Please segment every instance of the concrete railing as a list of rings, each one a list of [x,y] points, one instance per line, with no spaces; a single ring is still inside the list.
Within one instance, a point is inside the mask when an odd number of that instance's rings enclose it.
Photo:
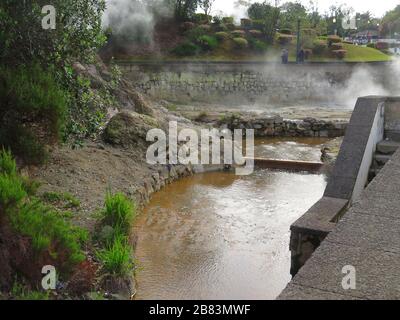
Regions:
[[[332,230],[354,200],[358,199],[368,182],[368,176],[377,144],[384,139],[385,125],[385,102],[390,98],[372,96],[358,99],[334,168],[323,197],[309,210],[291,226],[291,239],[290,243],[291,257],[291,274],[295,275],[325,238]],[[394,102],[391,97],[390,103]]]

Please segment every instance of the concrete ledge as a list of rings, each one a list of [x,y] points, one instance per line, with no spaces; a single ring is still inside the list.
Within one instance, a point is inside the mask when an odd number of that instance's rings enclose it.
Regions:
[[[348,202],[348,200],[327,197],[323,197],[315,204],[300,218],[291,226],[291,237],[290,241],[291,261],[291,275],[296,275],[299,270],[311,256],[328,234],[332,231],[336,224],[335,224],[346,210]]]

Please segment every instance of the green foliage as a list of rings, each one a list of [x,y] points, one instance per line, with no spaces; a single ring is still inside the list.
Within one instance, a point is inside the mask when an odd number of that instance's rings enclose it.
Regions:
[[[18,300],[48,300],[50,292],[48,291],[33,291],[29,290],[22,284],[16,281],[15,281],[11,289],[11,295],[13,299]]]
[[[210,23],[212,20],[212,16],[207,15],[203,13],[197,13],[193,16],[192,20],[196,23],[201,24]]]
[[[375,49],[376,48],[375,43],[368,43],[367,46],[369,48],[374,48]]]
[[[210,51],[214,49],[218,46],[218,42],[217,38],[213,36],[204,35],[200,37],[199,38],[197,41],[202,48],[203,50]]]
[[[243,39],[246,35],[246,32],[242,30],[233,30],[235,31],[231,32],[232,36],[236,38],[243,37]]]
[[[250,46],[255,52],[260,53],[265,53],[268,49],[268,45],[264,42],[257,39],[251,38],[253,39],[249,39],[249,42]]]
[[[222,19],[222,23],[225,24],[234,24],[234,17],[228,16],[230,17],[223,17]]]
[[[280,32],[281,34],[292,35],[292,30],[287,28],[282,28],[284,29],[280,29]]]
[[[235,44],[236,48],[240,49],[244,49],[248,47],[248,41],[246,39],[242,38],[234,38],[233,40]]]
[[[21,203],[21,201],[28,195],[24,189],[24,185],[16,175],[0,174],[0,214],[3,209],[7,212],[9,208],[14,207]]]
[[[12,156],[11,152],[6,150],[3,148],[0,152],[0,174],[13,175],[17,174],[16,163]]]
[[[133,255],[132,248],[126,236],[118,235],[114,240],[111,245],[97,252],[97,257],[101,262],[105,270],[110,273],[114,275],[121,276],[125,276],[131,273],[134,266],[132,255]]]
[[[135,206],[124,194],[120,193],[112,194],[111,192],[107,192],[105,202],[105,207],[102,212],[103,216],[103,221],[106,225],[110,225],[114,228],[116,228],[125,233],[128,232],[131,226],[136,215],[136,211]]]
[[[347,50],[340,49],[342,50],[333,50],[332,52],[336,58],[340,60],[344,59],[347,53]]]
[[[39,123],[42,130],[55,139],[60,138],[64,130],[65,124],[65,119],[68,107],[69,96],[67,92],[59,86],[54,78],[54,68],[50,68],[46,70],[36,63],[32,65],[14,68],[4,67],[0,67],[0,99],[3,103],[0,106],[0,145],[10,148],[14,153],[19,155],[28,162],[39,163],[45,159],[45,152],[41,142],[37,138],[39,132],[35,132],[32,123]]]
[[[45,205],[37,199],[28,197],[33,191],[33,183],[28,182],[28,179],[20,176],[14,169],[15,163],[13,159],[10,159],[10,154],[3,150],[0,154],[0,163],[2,164],[0,176],[0,210],[6,214],[13,228],[21,234],[31,239],[33,248],[39,252],[48,249],[53,256],[57,256],[58,252],[67,252],[68,261],[73,264],[83,261],[85,257],[80,246],[88,239],[88,234],[83,230],[74,226],[66,221],[52,208]]]
[[[215,37],[220,41],[225,41],[229,39],[230,37],[229,33],[221,31],[222,32],[217,32],[215,33]]]
[[[67,250],[68,254],[68,259],[70,263],[75,264],[83,261],[85,257],[81,249],[81,245],[88,240],[88,236],[87,232],[67,222],[54,210],[50,207],[46,206],[38,200],[31,200],[9,214],[10,220],[15,229],[22,234],[31,238],[32,242],[33,248],[39,252],[46,250],[53,250],[54,246],[56,251],[49,251],[52,255],[56,256],[59,251]]]
[[[317,40],[314,40],[312,49],[314,54],[319,55],[323,54],[327,48],[327,44],[326,41],[322,40],[315,39]]]
[[[43,199],[48,202],[53,204],[57,204],[62,203],[65,209],[66,208],[78,208],[80,205],[80,201],[74,197],[74,196],[67,192],[62,193],[54,192],[45,192],[42,196]]]
[[[185,42],[175,47],[177,48],[173,49],[172,53],[178,56],[183,56],[181,57],[188,56],[193,56],[198,54],[201,50],[201,48],[193,43],[191,42]]]
[[[56,29],[43,31],[41,21],[43,16],[41,10],[46,3],[42,1],[27,1],[1,0],[0,5],[0,38],[2,45],[0,49],[0,60],[9,63],[17,63],[30,62],[35,59],[39,60],[41,63],[63,65],[71,58],[82,61],[87,61],[93,57],[97,49],[105,42],[105,37],[101,31],[101,17],[105,7],[105,0],[55,0],[51,3],[57,10]]]

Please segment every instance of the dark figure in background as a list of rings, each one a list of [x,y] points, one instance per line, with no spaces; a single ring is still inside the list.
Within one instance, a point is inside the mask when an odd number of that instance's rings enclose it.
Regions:
[[[305,53],[304,49],[301,49],[298,54],[298,63],[302,63],[300,64],[304,63],[305,59]]]
[[[287,49],[283,49],[282,52],[281,56],[282,60],[282,64],[287,64],[288,62],[289,57],[289,53]]]

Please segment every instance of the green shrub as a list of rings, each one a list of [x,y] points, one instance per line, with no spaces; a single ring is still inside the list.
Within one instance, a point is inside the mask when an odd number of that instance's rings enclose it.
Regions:
[[[316,39],[315,41],[314,39],[312,50],[314,54],[318,55],[322,55],[325,51],[327,49],[327,45],[326,41],[322,40],[320,40]]]
[[[113,227],[118,229],[125,234],[127,234],[132,224],[136,214],[135,204],[127,198],[124,194],[120,193],[112,194],[111,192],[107,192],[105,202],[105,207],[103,211],[102,210],[104,224],[109,225]]]
[[[341,43],[332,43],[331,48],[333,50],[342,50],[343,48],[343,44]]]
[[[197,40],[200,37],[208,34],[210,30],[206,27],[210,27],[208,26],[198,26],[185,32],[185,36],[188,42],[193,42]]]
[[[255,39],[250,39],[249,41],[251,48],[255,51],[259,53],[263,53],[267,51],[268,47],[268,46],[265,42]]]
[[[62,193],[54,192],[45,192],[42,196],[44,200],[48,202],[53,204],[60,203],[64,203],[64,207],[67,208],[76,208],[80,206],[80,201],[74,197],[74,196],[67,192]]]
[[[212,16],[207,15],[203,13],[197,13],[193,16],[192,20],[197,23],[201,24],[206,23],[210,23],[212,20]]]
[[[252,26],[252,21],[253,20],[244,18],[242,19],[241,20],[241,26],[245,28],[251,28]]]
[[[4,149],[0,150],[0,174],[14,175],[17,173],[16,164],[16,163],[10,151],[5,151],[7,150]]]
[[[50,253],[56,256],[59,251],[67,250],[68,254],[68,262],[75,264],[81,262],[86,258],[82,251],[81,245],[88,240],[88,235],[86,231],[74,226],[62,218],[56,211],[37,200],[34,200],[23,205],[17,210],[10,214],[10,221],[15,229],[22,234],[31,238],[34,250],[40,251],[47,250],[56,247],[56,251]]]
[[[257,30],[249,30],[249,33],[252,37],[257,38],[261,38],[263,37],[263,33],[261,31]]]
[[[11,295],[13,299],[18,300],[48,300],[49,298],[49,291],[32,291],[27,289],[24,285],[19,283],[15,281],[11,289]]]
[[[18,205],[27,195],[22,182],[16,175],[0,174],[0,213],[3,209],[7,214],[10,207],[11,208]]]
[[[199,38],[197,41],[199,44],[203,49],[204,50],[211,50],[215,49],[218,45],[218,41],[216,37],[205,35],[204,35],[200,37]]]
[[[287,45],[291,43],[293,39],[293,36],[291,35],[282,34],[278,34],[277,36],[277,40],[280,45]]]
[[[0,83],[0,100],[6,102],[1,109],[0,113],[14,112],[19,116],[47,119],[49,123],[49,127],[55,135],[60,135],[63,128],[66,113],[68,105],[68,95],[56,82],[54,78],[54,69],[44,70],[38,63],[31,66],[15,68],[0,68],[0,76],[2,81]]]
[[[368,42],[367,47],[372,48],[376,49],[374,48],[376,48],[375,43],[369,43]]]
[[[347,50],[336,50],[332,51],[332,52],[336,58],[341,60],[344,59],[347,53]]]
[[[248,47],[248,41],[246,39],[242,38],[241,38],[237,37],[239,38],[234,38],[233,40],[236,47],[236,48],[240,49],[244,49]]]
[[[231,31],[232,36],[236,38],[242,37],[243,38],[245,37],[246,33],[245,31],[241,30],[236,30],[232,32]]]
[[[222,19],[222,23],[225,24],[234,24],[234,17],[223,17]]]
[[[265,24],[264,20],[253,20],[252,23],[252,28],[256,30],[258,30],[262,32],[263,32],[265,28]]]
[[[37,64],[32,64],[34,65],[15,68],[0,67],[0,107],[0,145],[11,149],[14,154],[18,155],[27,162],[38,163],[43,162],[46,157],[43,145],[39,138],[44,132],[50,140],[58,139],[62,136],[65,126],[65,122],[69,100],[69,94],[56,83],[53,67],[46,70]]]
[[[114,275],[123,276],[127,275],[132,272],[134,266],[132,258],[133,253],[132,248],[128,240],[125,236],[120,235],[116,237],[111,245],[105,249],[99,250],[97,253],[97,257],[100,261],[106,271]]]
[[[287,28],[284,28],[280,30],[280,32],[281,34],[292,35],[292,30]]]
[[[186,42],[177,46],[172,52],[174,54],[178,56],[183,56],[181,57],[188,56],[192,56],[196,55],[200,52],[201,48],[193,43],[191,42]]]
[[[339,36],[335,35],[331,35],[327,37],[327,40],[330,46],[331,45],[334,43],[338,43],[342,42],[342,40]]]
[[[221,32],[223,31],[215,33],[215,37],[220,41],[224,41],[229,39],[230,37],[229,33],[225,32]]]

